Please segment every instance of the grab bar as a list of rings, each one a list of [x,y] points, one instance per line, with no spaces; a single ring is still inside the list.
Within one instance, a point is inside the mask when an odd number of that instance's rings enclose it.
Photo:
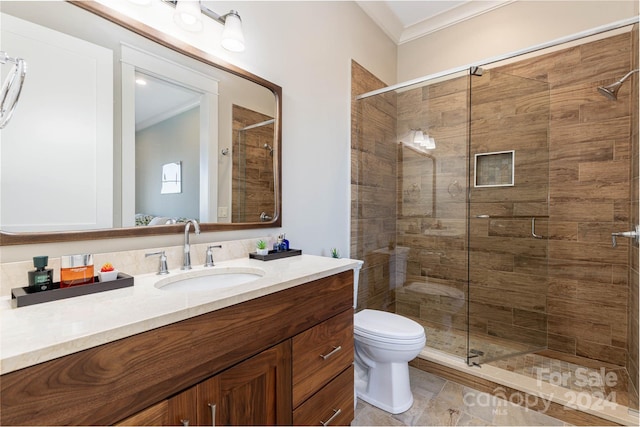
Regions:
[[[537,239],[541,239],[544,237],[535,233],[535,222],[536,218],[534,216],[531,221],[531,231],[532,237],[536,238]]]

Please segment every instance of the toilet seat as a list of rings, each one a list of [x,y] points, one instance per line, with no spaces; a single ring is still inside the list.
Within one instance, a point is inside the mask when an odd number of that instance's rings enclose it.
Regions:
[[[365,309],[355,314],[354,319],[354,331],[356,335],[376,341],[380,341],[404,345],[423,342],[425,338],[425,332],[423,327],[413,320],[392,313],[376,310]]]
[[[414,348],[421,349],[426,344],[426,338],[424,335],[421,337],[409,340],[384,338],[374,336],[360,332],[354,334],[356,342],[358,342],[374,346],[391,350],[395,349],[401,351]]]

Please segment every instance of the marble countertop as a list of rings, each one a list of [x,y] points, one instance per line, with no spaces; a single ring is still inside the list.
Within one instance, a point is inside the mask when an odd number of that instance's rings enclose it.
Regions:
[[[190,271],[171,270],[169,275],[160,276],[153,273],[134,276],[134,286],[130,287],[19,308],[13,308],[10,297],[0,298],[0,374],[4,374],[93,347],[276,292],[358,267],[361,261],[306,255],[302,255],[265,262],[246,258],[219,262],[213,267],[194,266]],[[264,275],[254,281],[233,287],[211,291],[175,292],[158,289],[155,285],[179,276],[204,274],[204,270],[223,270],[231,268],[246,268],[262,270]]]

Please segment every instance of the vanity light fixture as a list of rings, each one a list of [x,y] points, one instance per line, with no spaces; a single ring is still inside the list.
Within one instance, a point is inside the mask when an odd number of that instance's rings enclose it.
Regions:
[[[162,0],[175,7],[174,22],[183,29],[190,31],[201,31],[203,26],[202,21],[202,14],[218,22],[224,26],[221,44],[223,48],[233,52],[241,52],[245,50],[244,36],[242,30],[242,22],[240,16],[237,11],[232,10],[223,15],[219,15],[197,0]]]

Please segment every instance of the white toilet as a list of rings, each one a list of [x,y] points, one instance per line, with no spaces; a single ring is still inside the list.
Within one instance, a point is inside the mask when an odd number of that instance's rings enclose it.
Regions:
[[[393,414],[401,413],[409,409],[413,403],[413,396],[410,389],[408,362],[417,356],[424,347],[426,340],[424,328],[416,322],[397,314],[376,310],[365,309],[355,314],[354,321],[355,353],[355,390],[357,397],[383,410]],[[354,271],[354,308],[356,304],[360,265]]]

